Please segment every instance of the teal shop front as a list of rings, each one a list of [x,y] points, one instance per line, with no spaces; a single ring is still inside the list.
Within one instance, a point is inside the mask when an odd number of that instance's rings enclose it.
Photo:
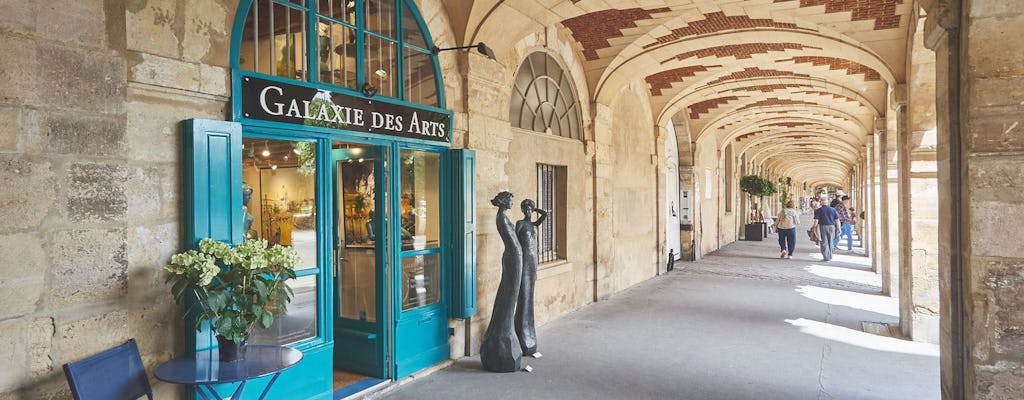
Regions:
[[[249,343],[287,345],[302,351],[305,358],[275,381],[268,399],[328,399],[380,382],[397,379],[450,358],[449,320],[475,314],[475,272],[474,157],[472,151],[451,149],[451,112],[445,109],[443,85],[430,36],[414,3],[406,0],[252,0],[240,2],[232,34],[232,121],[185,120],[186,236],[194,243],[205,236],[236,244],[249,237],[295,248],[303,259],[291,284],[295,298],[271,328],[255,332]],[[205,327],[187,332],[189,350],[215,347],[214,333]],[[265,382],[247,383],[245,396],[258,395]],[[226,386],[218,390],[226,395],[234,388]]]

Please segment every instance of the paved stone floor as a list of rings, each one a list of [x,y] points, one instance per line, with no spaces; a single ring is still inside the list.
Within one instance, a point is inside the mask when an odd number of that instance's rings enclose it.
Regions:
[[[773,399],[892,399],[896,400],[939,399],[938,347],[862,332],[863,322],[897,324],[897,300],[879,295],[880,281],[861,251],[841,252],[829,263],[824,263],[804,232],[798,232],[798,250],[793,260],[779,260],[775,234],[761,242],[736,242],[698,262],[677,264],[677,269],[555,320],[538,329],[541,359],[524,358],[534,371],[500,374],[482,371],[478,357],[459,359],[452,366],[395,386],[372,397],[391,399],[589,399],[706,399],[710,400]]]

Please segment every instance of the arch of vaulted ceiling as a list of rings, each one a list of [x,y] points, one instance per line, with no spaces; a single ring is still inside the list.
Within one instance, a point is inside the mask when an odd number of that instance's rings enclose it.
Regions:
[[[620,54],[603,72],[595,86],[595,98],[599,101],[614,93],[603,92],[605,88],[614,88],[642,75],[652,88],[652,94],[669,89],[668,94],[682,92],[687,93],[731,74],[755,67],[788,73],[789,76],[840,82],[845,86],[864,91],[871,99],[876,107],[884,102],[884,96],[875,96],[876,89],[893,83],[895,79],[889,68],[881,58],[869,50],[835,38],[814,33],[773,29],[769,30],[749,30],[719,33],[692,39],[682,39],[647,49],[632,56]]]
[[[861,132],[869,132],[869,126],[859,119],[838,109],[816,104],[798,104],[794,103],[786,104],[780,101],[775,104],[761,104],[757,107],[739,106],[730,113],[723,112],[719,114],[715,120],[709,122],[700,129],[695,136],[694,140],[700,140],[705,137],[717,137],[720,142],[732,139],[739,135],[747,133],[745,130],[760,124],[769,124],[786,121],[809,120],[832,126],[854,138],[852,142],[863,143],[863,137],[854,135]],[[694,122],[690,121],[692,130]]]
[[[840,183],[857,159],[851,159],[870,134],[873,121],[884,113],[889,86],[904,81],[905,42],[913,2],[904,0],[786,0],[736,2],[732,0],[669,0],[658,3],[625,0],[439,0],[445,4],[458,44],[486,42],[500,54],[507,54],[522,36],[552,28],[561,30],[574,40],[592,99],[606,105],[625,86],[640,79],[648,86],[653,126],[676,122],[676,130],[681,144],[714,138],[720,147],[739,139],[743,151],[773,147],[776,141],[811,156],[794,155],[778,164],[778,168],[811,165],[828,176],[820,182]],[[814,125],[776,129],[744,137],[784,117]],[[785,133],[811,132],[829,146],[801,143]]]

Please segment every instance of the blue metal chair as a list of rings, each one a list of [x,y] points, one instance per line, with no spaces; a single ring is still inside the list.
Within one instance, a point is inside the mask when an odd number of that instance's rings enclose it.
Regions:
[[[135,400],[144,395],[153,400],[153,393],[141,360],[140,354],[135,339],[129,339],[126,343],[79,361],[65,364],[63,369],[75,400]]]

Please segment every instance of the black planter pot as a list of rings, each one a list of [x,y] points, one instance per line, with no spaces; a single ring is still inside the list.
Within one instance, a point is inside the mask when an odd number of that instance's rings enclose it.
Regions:
[[[219,360],[222,362],[230,362],[244,360],[245,358],[245,353],[247,337],[241,343],[237,343],[226,338],[218,334],[216,338],[218,342]]]
[[[756,222],[754,223],[750,223],[745,225],[745,240],[750,241],[761,241],[764,237],[766,223]]]

